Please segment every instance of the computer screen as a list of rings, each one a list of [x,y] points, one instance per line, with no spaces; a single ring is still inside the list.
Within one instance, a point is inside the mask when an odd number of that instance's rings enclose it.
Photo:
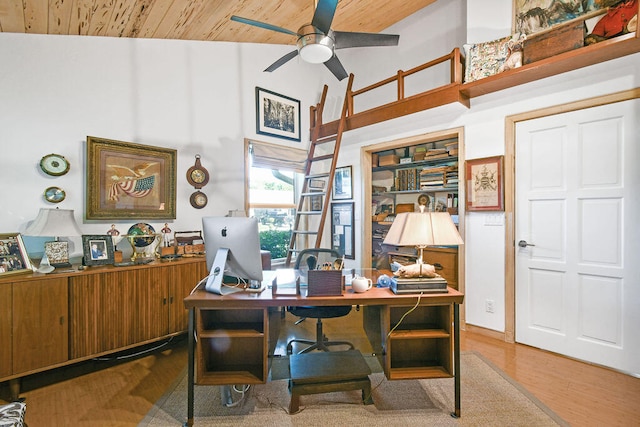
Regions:
[[[263,277],[259,238],[258,223],[257,218],[235,217],[203,217],[203,235],[205,246],[207,267],[210,273],[205,290],[223,295],[244,289],[243,286],[233,286],[237,284],[250,286],[250,281],[262,282]],[[228,280],[223,281],[223,276],[236,279],[225,285]]]

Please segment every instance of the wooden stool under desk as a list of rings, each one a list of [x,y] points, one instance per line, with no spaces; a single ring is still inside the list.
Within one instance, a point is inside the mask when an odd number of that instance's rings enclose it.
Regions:
[[[371,393],[371,386],[369,376],[371,371],[362,354],[357,350],[350,350],[346,351],[326,352],[316,352],[290,355],[290,378],[289,386],[291,399],[288,413],[293,414],[299,412],[300,395],[314,394],[339,391],[362,390],[363,404],[373,404]]]

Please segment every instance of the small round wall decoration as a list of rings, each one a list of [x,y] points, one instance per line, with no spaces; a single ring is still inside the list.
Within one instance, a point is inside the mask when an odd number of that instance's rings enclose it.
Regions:
[[[203,208],[207,205],[208,201],[206,194],[200,191],[196,191],[191,195],[190,200],[191,205],[195,208],[199,209]]]
[[[40,166],[43,171],[47,174],[53,176],[60,176],[65,174],[70,170],[70,165],[68,161],[64,156],[54,153],[43,156],[40,162]]]
[[[66,192],[62,189],[58,187],[53,186],[46,189],[44,193],[44,196],[47,201],[51,203],[58,203],[63,201],[66,197]]]
[[[203,187],[208,183],[209,179],[209,173],[206,168],[201,165],[200,158],[201,158],[199,154],[195,156],[195,164],[187,170],[186,176],[189,183],[197,189],[201,189]]]

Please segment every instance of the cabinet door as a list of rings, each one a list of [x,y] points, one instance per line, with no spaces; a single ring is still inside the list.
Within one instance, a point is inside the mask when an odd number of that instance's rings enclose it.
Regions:
[[[197,262],[177,265],[172,269],[171,280],[169,284],[169,333],[174,333],[186,331],[188,327],[188,310],[185,309],[183,301],[189,294],[199,281],[207,275],[206,264],[204,259]]]
[[[71,357],[76,358],[107,352],[115,349],[122,348],[163,336],[166,329],[165,285],[161,268],[144,268],[74,277],[70,279],[72,332]]]
[[[14,285],[12,298],[13,306],[13,374],[29,371],[63,362],[68,360],[68,283],[66,278],[53,278],[34,281],[27,281]]]
[[[11,295],[12,283],[0,283],[0,378],[11,374],[12,368],[12,299]]]

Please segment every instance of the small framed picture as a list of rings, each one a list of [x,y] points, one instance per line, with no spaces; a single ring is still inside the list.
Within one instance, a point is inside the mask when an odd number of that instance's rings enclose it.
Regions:
[[[300,101],[294,99],[262,88],[256,87],[256,133],[261,134],[268,135],[295,141],[301,141],[300,118]]]
[[[354,217],[354,202],[340,202],[331,204],[331,219],[332,241],[332,249],[336,250],[347,259],[355,259],[355,240]]]
[[[503,176],[503,156],[494,156],[485,158],[469,160],[466,161],[466,179],[467,183],[466,202],[466,207],[467,211],[504,211]]]
[[[20,234],[18,233],[5,233],[0,235],[0,276],[19,273],[28,273],[32,272],[32,268],[30,260],[26,251],[24,243]]]
[[[335,172],[333,189],[332,196],[333,200],[341,200],[352,199],[352,166],[347,166],[345,167],[337,168]]]
[[[82,235],[84,261],[85,265],[89,266],[114,264],[114,248],[111,235]]]
[[[313,196],[310,196],[310,210],[313,211],[320,211],[322,210],[323,202],[322,195],[317,195]]]

